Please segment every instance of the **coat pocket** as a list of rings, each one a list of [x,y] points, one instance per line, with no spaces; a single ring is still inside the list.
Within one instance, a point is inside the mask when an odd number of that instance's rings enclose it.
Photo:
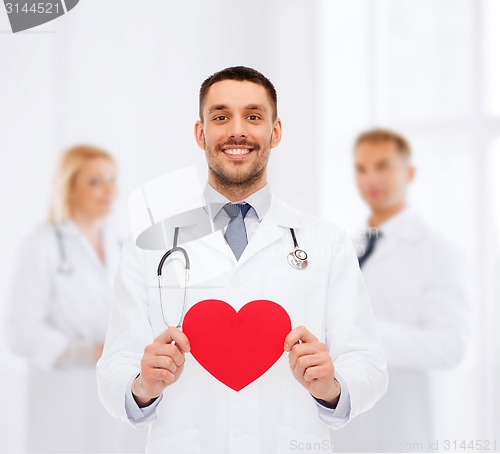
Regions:
[[[278,426],[277,429],[277,454],[318,453],[329,453],[333,452],[332,447],[332,443],[329,436],[323,438],[286,427]]]
[[[165,454],[169,453],[178,454],[200,454],[201,452],[199,434],[199,429],[191,429],[155,440],[150,442],[146,445],[145,454]]]

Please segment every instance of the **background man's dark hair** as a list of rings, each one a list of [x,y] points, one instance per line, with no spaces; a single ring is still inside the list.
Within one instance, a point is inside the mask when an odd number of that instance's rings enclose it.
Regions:
[[[215,73],[206,79],[201,86],[199,96],[199,112],[200,118],[203,122],[202,106],[208,91],[211,86],[217,82],[227,80],[248,81],[262,85],[266,90],[271,101],[273,109],[273,121],[277,116],[277,94],[274,86],[269,79],[255,69],[243,66],[237,66],[233,67],[229,67]]]

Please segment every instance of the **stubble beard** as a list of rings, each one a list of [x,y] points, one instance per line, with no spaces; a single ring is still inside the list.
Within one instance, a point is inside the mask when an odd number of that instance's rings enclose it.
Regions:
[[[255,160],[250,169],[246,170],[234,169],[228,172],[225,166],[215,160],[213,162],[207,157],[221,152],[221,147],[229,144],[236,145],[250,145],[253,149],[252,153],[256,153],[260,152],[261,148],[259,144],[253,142],[241,141],[230,141],[222,145],[216,145],[212,152],[209,147],[205,148],[209,170],[217,185],[226,189],[231,190],[244,191],[253,187],[260,182],[266,170],[271,148],[270,141],[265,147],[267,156],[260,159]]]

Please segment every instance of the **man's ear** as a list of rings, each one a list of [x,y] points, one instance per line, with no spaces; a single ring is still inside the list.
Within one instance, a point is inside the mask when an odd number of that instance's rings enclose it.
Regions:
[[[408,181],[409,183],[413,181],[415,177],[416,173],[416,168],[412,165],[411,164],[408,168]]]
[[[197,120],[195,124],[194,129],[195,139],[198,145],[201,149],[205,150],[205,144],[204,129],[203,131],[204,126],[202,121],[201,120]]]
[[[273,128],[271,138],[271,148],[274,148],[278,146],[281,141],[282,133],[282,126],[281,121],[279,117],[277,117],[273,122]]]

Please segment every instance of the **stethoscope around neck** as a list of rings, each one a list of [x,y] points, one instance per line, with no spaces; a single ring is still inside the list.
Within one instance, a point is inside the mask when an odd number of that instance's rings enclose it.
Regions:
[[[181,315],[178,322],[175,326],[177,329],[181,328],[187,304],[187,295],[190,267],[190,261],[187,251],[183,248],[177,245],[178,239],[179,227],[176,227],[174,233],[173,247],[164,254],[160,260],[157,270],[157,275],[160,300],[161,313],[166,326],[174,326],[169,324],[165,316],[163,305],[162,287],[161,283],[163,267],[166,260],[175,252],[180,252],[184,256],[185,264],[185,276],[183,302]],[[290,227],[290,231],[294,246],[294,250],[287,255],[287,261],[294,269],[303,269],[307,267],[308,263],[308,254],[302,249],[299,246],[296,238],[294,229]]]

